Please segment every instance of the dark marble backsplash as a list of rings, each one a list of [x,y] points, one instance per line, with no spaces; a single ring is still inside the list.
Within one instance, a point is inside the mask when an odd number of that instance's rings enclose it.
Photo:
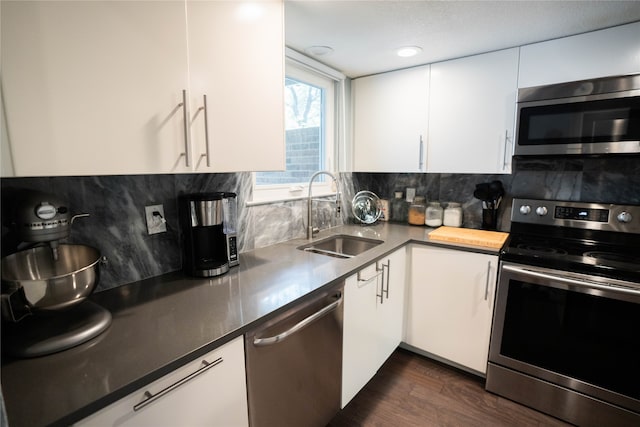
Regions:
[[[252,173],[220,174],[148,175],[72,177],[8,178],[0,180],[4,205],[11,189],[33,189],[52,193],[67,201],[72,214],[88,212],[91,217],[75,220],[68,242],[96,246],[108,262],[102,266],[98,291],[178,270],[182,263],[177,207],[177,196],[187,193],[211,191],[229,191],[238,193],[239,250],[244,252],[283,241],[305,236],[306,202],[301,200],[252,206],[245,206],[252,194]],[[589,201],[640,205],[640,157],[607,157],[607,158],[520,160],[515,163],[513,174],[507,175],[438,174],[341,173],[340,178],[344,210],[337,224],[350,220],[350,202],[356,191],[371,190],[383,198],[391,198],[394,191],[404,191],[408,187],[417,188],[417,194],[426,196],[428,200],[461,202],[464,209],[464,227],[481,227],[481,202],[472,196],[476,184],[500,179],[507,194],[501,204],[498,230],[508,230],[511,201],[513,197],[523,197]],[[168,232],[148,236],[143,206],[163,203]],[[317,222],[323,228],[332,225],[331,205],[319,207]],[[4,215],[2,220],[3,256],[11,250]]]
[[[247,207],[246,202],[251,199],[253,178],[251,173],[229,173],[222,174],[146,175],[71,177],[7,178],[1,180],[3,210],[2,225],[2,257],[15,252],[17,243],[12,238],[7,222],[6,208],[11,202],[9,196],[13,191],[36,190],[53,194],[66,201],[72,215],[80,213],[89,213],[90,217],[77,219],[73,224],[70,237],[63,242],[89,245],[97,248],[106,261],[100,265],[100,278],[96,291],[106,289],[182,269],[181,233],[178,218],[177,196],[189,193],[222,191],[238,193],[238,249],[243,252],[283,241],[306,236],[306,202],[302,200],[267,204]],[[144,206],[162,204],[168,232],[151,235],[147,234]],[[316,214],[313,223],[321,228],[342,224],[343,218],[335,220],[331,212],[332,205],[315,202]],[[347,173],[341,180],[343,184],[343,205],[351,200],[353,192],[349,186],[351,176]],[[343,210],[345,221],[347,210]]]
[[[416,194],[425,196],[428,201],[453,202],[461,202],[464,212],[463,227],[480,228],[482,223],[482,202],[473,196],[476,184],[497,180],[501,181],[505,190],[505,196],[499,208],[498,230],[506,231],[510,230],[510,213],[513,197],[640,205],[640,157],[632,156],[593,158],[557,158],[515,159],[512,175],[470,174],[411,174],[389,173],[353,173],[353,181],[355,189],[369,189],[382,198],[392,198],[395,191],[405,191],[407,187],[416,188]]]

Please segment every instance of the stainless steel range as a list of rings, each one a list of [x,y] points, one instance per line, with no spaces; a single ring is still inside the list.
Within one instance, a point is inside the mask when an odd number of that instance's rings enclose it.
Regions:
[[[605,204],[523,199],[513,199],[511,235],[501,252],[494,321],[492,331],[486,385],[487,390],[503,396],[580,426],[640,426],[640,206],[625,206]]]

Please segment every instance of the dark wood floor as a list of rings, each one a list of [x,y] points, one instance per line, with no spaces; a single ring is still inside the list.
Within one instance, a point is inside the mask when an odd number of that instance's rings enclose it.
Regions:
[[[415,426],[425,427],[432,426],[442,427],[485,426],[549,426],[558,427],[571,425],[485,391],[483,379],[405,350],[399,348],[365,387],[328,425],[332,427],[377,426],[392,426],[396,427]]]

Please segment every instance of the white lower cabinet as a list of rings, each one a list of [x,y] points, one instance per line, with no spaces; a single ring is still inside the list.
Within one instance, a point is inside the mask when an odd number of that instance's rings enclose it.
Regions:
[[[92,415],[80,421],[76,426],[154,426],[208,426],[233,427],[248,426],[248,415],[245,371],[244,344],[241,336],[173,372]]]
[[[495,293],[498,256],[441,248],[415,245],[411,247],[410,283],[408,289],[408,302],[405,335],[405,342],[420,350],[481,374],[486,374],[486,369]]]
[[[342,384],[342,405],[343,409],[349,402],[375,374],[402,340],[406,265],[406,251],[404,247],[390,255],[364,268],[346,280],[344,294],[343,349]]]

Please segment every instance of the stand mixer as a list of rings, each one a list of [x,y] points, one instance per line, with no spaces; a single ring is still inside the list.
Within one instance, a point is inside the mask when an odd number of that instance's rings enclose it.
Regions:
[[[22,191],[11,199],[8,225],[17,243],[18,251],[2,259],[2,336],[3,352],[18,357],[34,357],[61,351],[85,342],[104,332],[110,325],[112,317],[107,310],[86,299],[95,288],[99,275],[100,252],[91,246],[61,243],[60,241],[69,237],[73,221],[88,214],[71,216],[66,204],[53,195],[35,191]]]

